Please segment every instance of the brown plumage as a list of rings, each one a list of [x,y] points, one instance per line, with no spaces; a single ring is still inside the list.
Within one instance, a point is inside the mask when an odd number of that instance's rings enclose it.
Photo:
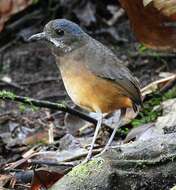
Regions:
[[[91,111],[101,110],[101,112],[106,113],[111,112],[117,109],[123,108],[132,107],[136,108],[136,106],[141,104],[141,99],[139,87],[137,80],[131,74],[128,69],[121,65],[119,60],[115,56],[112,52],[100,43],[92,39],[84,46],[74,51],[68,55],[62,57],[56,56],[57,60],[56,63],[60,69],[63,80],[68,93],[74,102],[80,106],[85,108]]]

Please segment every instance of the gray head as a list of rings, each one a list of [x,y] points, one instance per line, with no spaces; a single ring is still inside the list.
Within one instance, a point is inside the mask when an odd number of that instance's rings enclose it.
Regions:
[[[42,33],[39,33],[34,35],[29,38],[29,41],[36,40],[44,40],[48,42],[49,42],[51,49],[55,52],[53,53],[58,54],[60,55],[68,53],[74,50],[79,48],[87,43],[88,41],[89,36],[76,24],[68,20],[64,19],[57,19],[51,21],[46,24]]]

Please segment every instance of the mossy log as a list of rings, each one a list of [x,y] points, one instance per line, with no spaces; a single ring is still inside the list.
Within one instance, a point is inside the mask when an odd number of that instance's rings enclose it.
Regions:
[[[168,190],[173,187],[176,182],[176,133],[171,133],[173,134],[162,135],[152,139],[145,141],[138,141],[131,143],[125,144],[113,149],[110,149],[106,152],[100,157],[94,159],[88,163],[77,166],[54,185],[50,190],[157,190],[155,189],[164,190]]]

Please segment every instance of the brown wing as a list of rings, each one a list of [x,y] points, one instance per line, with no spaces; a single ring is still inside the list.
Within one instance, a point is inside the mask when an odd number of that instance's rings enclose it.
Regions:
[[[130,98],[135,104],[140,105],[142,104],[141,95],[139,87],[139,84],[137,80],[126,67],[123,66],[117,58],[112,52],[112,51],[107,48],[102,44],[97,41],[92,39],[90,42],[88,52],[86,60],[87,60],[86,65],[89,69],[92,72],[98,76],[102,78],[105,78],[112,81],[120,86],[124,89],[124,95]]]
[[[126,11],[129,17],[130,23],[131,21],[132,28],[138,39],[140,41],[146,45],[152,48],[156,49],[165,50],[176,51],[176,22],[175,24],[176,18],[176,1],[174,0],[120,0],[121,3],[123,7]]]

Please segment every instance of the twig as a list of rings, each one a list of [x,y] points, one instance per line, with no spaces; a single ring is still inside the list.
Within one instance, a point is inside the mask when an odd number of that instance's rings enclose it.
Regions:
[[[58,110],[69,113],[76,116],[80,117],[82,119],[94,124],[95,125],[97,124],[97,120],[91,117],[68,106],[62,103],[54,103],[49,101],[39,100],[27,97],[22,96],[18,96],[10,92],[4,91],[0,91],[0,99],[14,101],[24,103],[32,106],[41,107],[57,110]]]
[[[125,14],[125,13],[124,9],[121,8],[117,11],[116,12],[111,19],[107,21],[107,24],[110,26],[114,25],[119,19],[120,18]]]
[[[3,79],[0,79],[0,82],[4,83],[5,86],[10,86],[20,90],[25,90],[25,88],[21,86],[14,82],[7,81]]]
[[[158,85],[162,83],[167,83],[171,81],[174,81],[176,77],[176,75],[174,74],[166,78],[160,79],[156,81],[152,82],[143,88],[141,90],[143,97],[145,97],[145,95],[150,94],[152,92],[157,90],[158,89]],[[172,88],[172,87],[173,86],[169,87]],[[168,89],[164,90],[167,91],[167,90]]]
[[[142,58],[154,58],[158,57],[163,58],[175,58],[176,56],[174,53],[159,53],[155,52],[157,53],[153,52],[148,52],[144,53],[136,52],[130,52],[129,55],[131,58],[141,57]]]
[[[69,158],[65,158],[65,159],[61,161],[64,162],[69,162],[81,159],[83,157],[87,156],[88,152],[88,151],[84,152],[83,152],[78,155],[73,155],[73,156]],[[101,152],[102,150],[102,148],[98,148],[100,149],[94,149],[92,150],[92,154],[93,156]]]
[[[51,116],[49,112],[46,112],[46,114],[48,118],[48,127],[49,125],[48,134],[48,140],[49,144],[53,144],[54,142],[54,123],[51,121],[53,121]]]
[[[64,162],[50,161],[46,160],[48,161],[42,160],[29,159],[28,162],[28,163],[35,164],[45,165],[52,166],[62,166],[69,167],[73,167],[76,165],[72,162]]]
[[[2,170],[6,171],[10,171],[13,170],[22,164],[27,163],[29,159],[29,163],[33,162],[32,161],[32,158],[38,156],[46,157],[44,156],[47,155],[51,155],[49,156],[54,155],[56,157],[57,157],[56,152],[46,151],[42,152],[37,152],[27,156],[24,158],[22,158],[22,159],[10,164],[7,164],[5,168]],[[81,159],[81,158],[86,156],[88,153],[88,151],[84,151],[86,152],[82,152],[77,155],[73,155],[73,156],[68,158],[68,157],[63,159],[62,161],[58,161],[58,165],[61,164],[70,162]],[[94,155],[100,153],[102,150],[102,148],[98,148],[100,149],[95,149],[92,151],[92,155]]]
[[[49,78],[41,79],[40,79],[36,81],[37,80],[33,81],[25,82],[21,82],[20,85],[34,85],[39,83],[52,82],[58,81],[59,79],[55,77],[47,77]]]
[[[162,94],[170,90],[171,89],[175,86],[176,86],[176,75],[174,78],[166,83],[166,85],[164,85],[160,90],[161,95]]]

